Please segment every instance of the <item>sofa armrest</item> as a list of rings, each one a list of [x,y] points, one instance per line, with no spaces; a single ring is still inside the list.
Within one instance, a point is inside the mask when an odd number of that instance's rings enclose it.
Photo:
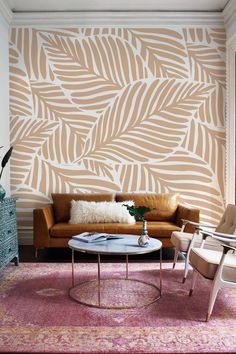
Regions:
[[[34,209],[33,214],[33,219],[34,241],[34,245],[36,248],[40,248],[49,247],[50,245],[50,228],[55,224],[55,220],[54,215],[52,204],[41,207],[43,208]]]
[[[192,208],[184,205],[179,204],[177,209],[176,218],[176,224],[180,227],[182,227],[183,221],[183,219],[199,223],[200,211],[200,210],[196,208]],[[188,223],[185,227],[184,232],[188,232],[193,233],[195,230],[195,226]]]

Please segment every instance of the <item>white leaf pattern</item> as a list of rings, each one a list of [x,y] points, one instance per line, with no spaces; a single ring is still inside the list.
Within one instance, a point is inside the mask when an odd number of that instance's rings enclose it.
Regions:
[[[82,158],[97,159],[101,161],[127,162],[136,161],[142,162],[152,160],[161,160],[168,154],[172,153],[181,143],[189,125],[189,121],[193,114],[210,94],[212,87],[208,85],[196,83],[183,83],[173,80],[155,80],[152,82],[139,82],[129,86],[117,97],[112,106],[109,107],[95,124],[88,139],[85,143],[85,150]]]

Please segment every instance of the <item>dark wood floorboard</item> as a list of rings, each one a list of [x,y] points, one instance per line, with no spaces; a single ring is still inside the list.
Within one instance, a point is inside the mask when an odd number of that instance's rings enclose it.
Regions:
[[[35,258],[35,250],[33,246],[25,245],[19,245],[20,262],[71,262],[71,250],[66,248],[60,249],[62,248],[44,249],[38,251],[38,256],[39,257]],[[152,261],[159,260],[159,252],[152,253],[143,255],[130,256],[129,259],[130,262],[135,261]],[[75,251],[75,260],[78,262],[83,262],[87,261],[90,262],[97,262],[97,257],[96,255],[80,253]],[[162,251],[162,257],[164,261],[172,261],[174,256],[174,252],[173,248],[164,248]],[[125,257],[117,256],[108,256],[104,255],[100,258],[102,262],[119,262],[123,257],[125,262]]]

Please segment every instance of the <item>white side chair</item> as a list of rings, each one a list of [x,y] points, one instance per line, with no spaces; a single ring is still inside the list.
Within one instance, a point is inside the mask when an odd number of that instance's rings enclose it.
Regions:
[[[219,226],[213,226],[194,222],[186,220],[183,220],[183,225],[181,231],[176,231],[172,233],[171,237],[171,241],[175,249],[174,259],[173,264],[174,269],[180,253],[183,255],[185,260],[183,282],[184,283],[187,277],[189,269],[189,258],[190,252],[193,247],[200,247],[204,245],[204,248],[213,250],[217,251],[221,251],[222,247],[219,241],[215,239],[211,238],[207,238],[207,234],[204,233],[212,230],[212,231],[224,233],[229,234],[234,232],[236,228],[236,220],[235,216],[236,210],[236,205],[229,204],[226,209],[218,225]],[[194,226],[195,226],[195,233],[189,233],[183,232],[188,222]]]
[[[207,313],[206,317],[206,321],[209,321],[210,319],[215,302],[218,292],[221,287],[233,288],[236,289],[236,248],[232,245],[236,245],[236,235],[231,235],[224,233],[214,232],[210,237],[217,240],[222,242],[223,250],[222,252],[218,251],[210,250],[203,248],[193,248],[190,252],[190,263],[193,268],[193,275],[191,288],[189,294],[191,296],[193,292],[196,281],[198,274],[200,274],[204,277],[212,281],[209,304]],[[236,218],[236,209],[235,211],[235,220]]]

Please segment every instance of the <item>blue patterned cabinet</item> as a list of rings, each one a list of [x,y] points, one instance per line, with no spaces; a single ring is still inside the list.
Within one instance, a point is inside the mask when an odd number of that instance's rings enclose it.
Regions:
[[[19,264],[18,239],[17,233],[16,212],[16,200],[13,198],[4,198],[0,203],[0,267],[4,266],[9,262],[14,260],[16,266]]]

